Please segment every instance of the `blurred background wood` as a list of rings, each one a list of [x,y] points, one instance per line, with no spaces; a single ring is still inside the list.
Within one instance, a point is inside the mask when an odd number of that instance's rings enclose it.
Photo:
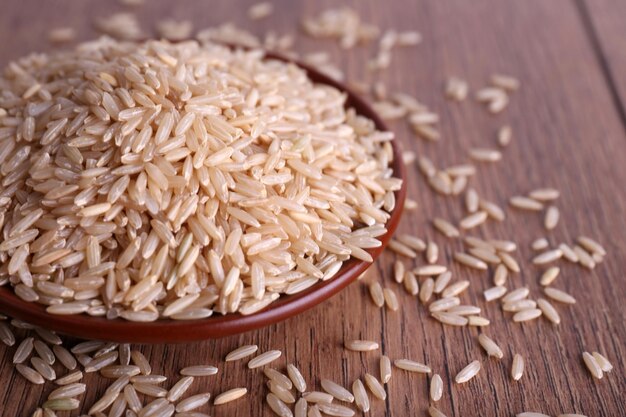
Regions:
[[[297,51],[328,50],[351,79],[386,82],[389,90],[413,94],[441,115],[442,141],[430,144],[414,138],[403,123],[392,124],[404,146],[445,166],[467,161],[467,150],[473,146],[496,146],[495,131],[506,122],[513,126],[513,141],[500,163],[481,165],[471,183],[482,196],[503,206],[510,196],[548,185],[560,189],[561,223],[548,237],[552,243],[571,242],[581,233],[595,237],[609,249],[606,260],[591,272],[564,263],[556,286],[574,295],[579,301],[574,307],[557,306],[563,322],[557,327],[542,319],[526,324],[515,324],[501,312],[498,303],[484,303],[481,293],[492,284],[488,274],[470,272],[453,263],[451,255],[462,248],[461,242],[442,239],[427,221],[435,215],[457,222],[463,214],[461,199],[434,195],[414,167],[410,167],[409,195],[420,202],[420,210],[406,214],[401,228],[441,244],[443,261],[451,266],[455,279],[471,279],[472,285],[462,301],[479,305],[492,323],[485,331],[504,347],[505,357],[502,361],[486,360],[476,340],[478,329],[443,327],[428,317],[427,311],[392,281],[389,268],[395,257],[387,253],[363,280],[379,280],[396,290],[401,302],[401,311],[378,310],[368,298],[365,284],[357,283],[329,301],[304,314],[269,328],[234,337],[189,345],[140,346],[157,372],[174,378],[181,367],[198,363],[220,364],[227,352],[242,344],[257,343],[261,351],[281,348],[283,355],[276,365],[283,369],[289,361],[298,364],[311,388],[320,389],[319,378],[328,378],[348,386],[367,371],[378,376],[378,353],[358,354],[342,350],[343,339],[363,338],[381,341],[381,350],[392,359],[409,358],[427,363],[444,378],[444,396],[437,406],[449,416],[512,416],[524,410],[553,414],[578,412],[590,416],[626,416],[624,366],[626,331],[625,323],[626,215],[626,166],[624,104],[626,98],[625,3],[606,0],[573,1],[423,0],[356,0],[343,3],[357,9],[364,20],[386,28],[421,31],[425,39],[420,46],[395,50],[390,70],[369,74],[364,63],[374,52],[375,44],[344,51],[331,41],[310,39],[297,32],[300,18],[339,4],[333,0],[309,1],[274,0],[274,15],[258,22],[248,21],[245,12],[252,1],[150,0],[134,10],[150,34],[159,18],[190,19],[198,29],[230,21],[259,34],[269,30],[297,34]],[[48,50],[47,33],[50,28],[69,25],[76,28],[80,40],[93,38],[92,19],[126,9],[112,1],[30,0],[3,0],[0,16],[0,65],[29,52]],[[228,405],[207,408],[212,416],[273,415],[264,402],[266,391],[261,371],[250,372],[243,362],[222,365],[219,376],[197,379],[190,393],[210,391],[214,396],[223,390],[244,385],[251,391],[246,397]],[[539,296],[538,276],[541,270],[531,265],[530,242],[546,234],[539,215],[507,209],[507,220],[501,224],[490,222],[472,235],[513,239],[520,245],[515,257],[523,261],[523,272],[509,280],[509,287],[528,285],[535,297]],[[493,117],[472,99],[452,104],[443,97],[443,81],[452,74],[468,80],[474,90],[486,85],[494,71],[514,75],[523,81],[505,112]],[[14,371],[11,363],[14,349],[0,347],[0,416],[28,416],[54,387],[32,386]],[[428,402],[428,378],[394,370],[386,402],[372,400],[371,416],[425,416]],[[617,368],[601,380],[592,380],[580,358],[584,350],[603,352]],[[476,379],[459,387],[451,382],[455,374],[473,359],[483,359],[483,369]],[[90,374],[83,412],[103,393],[109,382]],[[526,357],[526,372],[518,383],[509,378],[512,355],[517,352]]]

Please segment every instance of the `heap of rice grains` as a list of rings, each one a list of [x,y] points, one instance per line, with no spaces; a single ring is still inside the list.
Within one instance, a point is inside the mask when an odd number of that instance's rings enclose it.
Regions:
[[[402,181],[392,176],[392,132],[376,132],[373,122],[344,107],[345,95],[330,86],[313,84],[299,67],[279,61],[263,59],[261,50],[244,51],[192,41],[175,44],[153,41],[136,45],[103,38],[68,52],[31,56],[9,64],[1,83],[0,105],[4,110],[0,138],[4,145],[1,150],[3,239],[0,245],[1,283],[12,285],[21,299],[46,305],[52,314],[85,314],[149,322],[162,317],[189,319],[208,317],[214,312],[252,314],[284,294],[293,294],[334,276],[350,256],[371,262],[367,249],[381,245],[376,237],[382,235]]]
[[[222,143],[211,142],[212,150],[225,160],[214,161],[215,165],[207,164],[207,168],[226,167],[226,176],[233,176],[236,181],[239,177],[228,169],[241,162],[241,154],[246,154],[243,136],[253,136],[252,130],[257,130],[255,145],[264,144],[268,155],[270,150],[282,154],[275,158],[284,160],[282,167],[273,158],[265,157],[263,163],[257,163],[252,169],[257,168],[253,178],[260,181],[266,189],[273,189],[281,180],[273,176],[274,180],[263,182],[262,178],[270,174],[265,171],[269,165],[277,170],[271,175],[279,175],[280,169],[293,170],[294,175],[303,174],[305,181],[314,180],[323,189],[329,185],[326,183],[321,184],[302,170],[308,169],[301,166],[295,167],[289,161],[293,151],[299,152],[306,161],[310,147],[305,149],[311,143],[309,133],[306,132],[304,142],[298,139],[289,143],[281,141],[294,132],[285,126],[304,122],[291,112],[280,124],[277,120],[265,119],[264,123],[255,124],[248,116],[256,116],[254,111],[235,113],[241,109],[231,95],[224,90],[225,97],[207,97],[207,91],[215,92],[216,84],[200,92],[194,89],[185,90],[188,80],[183,70],[170,71],[164,80],[162,71],[172,70],[178,65],[181,58],[171,53],[169,45],[153,43],[144,47],[153,49],[150,65],[156,65],[154,71],[146,71],[139,74],[143,80],[134,73],[116,78],[109,68],[99,73],[92,70],[84,81],[90,85],[89,97],[83,103],[84,108],[75,112],[77,118],[84,118],[78,123],[85,127],[91,123],[94,127],[81,136],[86,142],[78,147],[68,143],[56,150],[55,178],[58,171],[66,185],[68,180],[83,188],[87,182],[84,198],[94,198],[112,206],[106,210],[107,213],[89,215],[106,217],[117,203],[136,202],[136,181],[142,175],[140,172],[123,173],[117,180],[129,176],[125,190],[119,190],[123,194],[109,204],[109,196],[113,185],[111,183],[112,172],[91,171],[93,174],[78,178],[68,178],[67,171],[76,172],[76,164],[83,164],[89,169],[106,167],[112,160],[117,160],[119,165],[137,165],[146,162],[142,181],[146,180],[144,197],[149,205],[152,194],[156,190],[158,197],[170,200],[168,207],[179,206],[172,214],[173,218],[161,219],[168,226],[175,222],[185,201],[171,202],[177,191],[170,193],[158,185],[176,183],[178,174],[185,171],[173,172],[169,166],[178,167],[177,162],[186,160],[198,148],[189,147],[189,152],[176,150],[186,144],[180,136],[190,129],[197,129],[198,119],[205,118],[204,130]],[[145,264],[133,265],[135,255],[143,254],[143,247],[150,237],[152,245],[163,245],[161,251],[168,254],[163,268],[170,268],[170,272],[154,299],[155,303],[144,307],[148,312],[141,319],[155,319],[159,312],[174,318],[202,317],[208,315],[208,306],[214,306],[217,311],[228,311],[233,296],[221,298],[228,301],[217,302],[223,294],[224,286],[230,287],[234,281],[235,288],[229,291],[241,292],[240,297],[259,295],[259,284],[254,284],[252,271],[249,271],[249,281],[240,279],[247,273],[242,268],[236,273],[222,271],[218,274],[224,278],[206,297],[196,296],[188,286],[184,289],[191,292],[177,299],[180,278],[171,274],[172,268],[177,268],[186,256],[169,245],[173,242],[178,247],[186,248],[185,252],[200,245],[206,234],[210,242],[217,240],[223,242],[215,246],[212,253],[224,252],[227,264],[239,268],[232,257],[238,243],[242,251],[267,239],[255,236],[277,232],[269,227],[254,234],[250,241],[243,239],[243,230],[252,231],[254,227],[264,227],[246,223],[245,220],[252,220],[246,216],[247,208],[244,203],[244,212],[226,212],[230,219],[226,224],[215,224],[206,229],[204,222],[184,236],[175,233],[173,241],[159,223],[144,225],[143,213],[134,206],[113,210],[114,216],[104,222],[115,221],[116,214],[125,213],[123,224],[116,224],[114,231],[100,229],[96,239],[87,237],[91,231],[98,230],[99,221],[91,224],[89,219],[83,228],[84,219],[77,219],[78,213],[59,212],[58,207],[45,208],[64,218],[60,230],[85,228],[83,236],[73,237],[70,243],[83,245],[84,257],[76,265],[84,264],[88,257],[91,257],[86,267],[74,267],[84,278],[88,277],[93,288],[67,288],[67,290],[44,285],[43,293],[36,284],[32,288],[20,281],[26,275],[21,260],[17,268],[13,264],[15,291],[23,297],[39,298],[40,303],[55,299],[65,301],[63,304],[77,305],[76,301],[69,301],[79,293],[79,298],[94,294],[94,290],[103,286],[106,290],[101,305],[98,300],[86,312],[104,313],[111,298],[107,300],[106,293],[112,287],[124,295],[124,288],[129,284],[137,284],[138,274],[147,272]],[[121,415],[128,406],[127,415],[170,415],[176,411],[182,414],[208,403],[209,393],[192,396],[175,406],[173,405],[190,386],[194,377],[211,375],[218,371],[212,366],[195,366],[181,370],[183,377],[168,391],[155,386],[166,379],[158,375],[150,375],[151,369],[146,359],[138,351],[131,352],[128,345],[104,344],[99,342],[86,342],[71,349],[87,372],[99,371],[105,377],[119,377],[107,391],[107,393],[93,405],[90,414],[99,415],[109,407],[109,414]],[[451,273],[445,265],[436,265],[440,248],[433,241],[426,241],[410,235],[401,235],[391,242],[389,248],[401,256],[416,258],[418,253],[424,251],[427,264],[409,269],[399,258],[394,265],[393,277],[410,294],[418,296],[421,302],[428,305],[432,317],[449,326],[488,326],[489,319],[480,316],[480,307],[460,304],[459,296],[470,286],[469,280],[453,282]],[[367,386],[374,397],[385,400],[386,394],[384,386],[391,379],[391,362],[387,356],[380,356],[380,380],[370,374],[364,374],[365,385],[358,378],[352,386],[352,393],[330,380],[321,380],[321,386],[327,393],[313,391],[305,392],[307,384],[293,363],[287,366],[288,377],[274,368],[264,367],[270,393],[266,400],[270,407],[279,416],[291,416],[318,416],[321,412],[329,415],[354,415],[353,409],[333,403],[333,400],[352,402],[362,411],[369,411],[370,401],[364,387]],[[508,276],[521,270],[519,264],[510,253],[518,246],[513,241],[484,240],[467,235],[464,240],[469,250],[455,254],[455,260],[463,265],[480,271],[487,269],[489,264],[494,265],[494,286],[484,293],[486,301],[502,298],[504,312],[513,312],[513,321],[531,320],[542,315],[557,325],[561,321],[556,309],[546,299],[537,300],[527,299],[530,292],[527,287],[520,287],[508,293],[505,284]],[[57,376],[50,373],[44,362],[52,363],[56,359],[71,370],[65,377],[59,378],[57,384],[70,384],[66,388],[53,391],[45,405],[46,409],[37,409],[33,415],[42,416],[45,410],[46,415],[53,415],[53,410],[72,409],[79,406],[79,401],[74,398],[84,392],[85,387],[79,383],[83,372],[75,370],[76,358],[60,346],[61,341],[57,336],[42,329],[36,329],[37,337],[42,340],[26,339],[19,345],[13,362],[19,364],[18,372],[36,384],[45,381],[42,375],[54,380]],[[465,207],[469,215],[459,222],[459,227],[439,217],[433,221],[434,227],[448,238],[461,237],[461,231],[476,228],[488,219],[503,221],[505,218],[505,210],[481,198],[473,188],[466,189],[469,180],[477,172],[471,163],[439,169],[425,157],[417,159],[412,152],[405,152],[403,158],[405,163],[410,164],[417,160],[420,169],[434,191],[444,195],[456,195],[465,192]],[[387,95],[386,87],[378,81],[371,89],[363,83],[351,81],[353,89],[373,94],[376,108],[385,119],[405,117],[417,135],[428,140],[440,140],[440,134],[436,129],[439,117],[416,99],[404,93]],[[316,19],[307,19],[302,26],[311,37],[335,37],[345,49],[353,47],[358,42],[367,42],[379,36],[378,27],[361,23],[357,14],[347,9],[327,10]],[[28,110],[33,118],[25,117],[22,121],[15,114],[8,118],[5,111],[0,116],[4,117],[1,133],[4,139],[16,133],[20,139],[30,132],[28,146],[33,146],[33,155],[39,151],[30,141],[49,129],[49,124],[59,119],[51,116],[57,111],[61,119],[68,118],[68,124],[57,128],[60,131],[49,134],[48,140],[55,145],[62,141],[57,139],[64,136],[60,134],[70,132],[65,138],[76,134],[78,127],[69,123],[68,103],[65,99],[57,102],[54,107],[43,105]],[[583,236],[572,249],[566,242],[541,253],[532,262],[538,265],[551,263],[561,258],[577,263],[591,269],[606,256],[606,251],[595,241]],[[253,35],[230,24],[204,30],[197,36],[204,41],[227,41],[243,40],[249,46],[265,45],[267,47],[285,50],[290,56],[298,56],[289,49],[294,39],[289,34],[279,37],[274,32],[268,33],[264,43]],[[491,84],[476,93],[476,100],[486,103],[488,110],[495,113],[503,111],[509,101],[509,94],[517,90],[521,84],[515,78],[500,74],[491,77]],[[389,49],[396,44],[401,46],[419,43],[421,36],[416,32],[398,33],[392,30],[385,32],[380,41],[378,54],[371,62],[370,69],[378,70],[389,66]],[[523,210],[542,210],[545,202],[553,202],[559,196],[558,190],[544,188],[530,192],[528,197],[512,197],[510,203],[515,208]],[[30,80],[21,85],[13,101],[28,100],[30,96],[40,101],[50,101],[59,93],[58,82],[42,86]],[[541,275],[540,284],[545,286],[545,296],[559,302],[568,304],[575,302],[575,299],[562,291],[549,287],[559,274],[559,267],[551,266]],[[374,303],[380,307],[387,305],[392,311],[400,308],[398,298],[391,288],[383,288],[377,281],[367,284]],[[323,273],[322,279],[331,275],[311,269],[311,265],[302,262],[287,274],[283,271],[273,271],[279,275],[288,276],[295,282],[303,283],[294,287],[305,287],[317,280],[309,279]],[[120,132],[135,129],[135,135],[140,135],[146,123],[156,132],[140,136],[146,141],[154,135],[159,135],[161,145],[147,152],[141,146],[138,139],[126,142],[112,130],[118,129]],[[122,253],[131,251],[123,261],[131,263],[128,277],[117,278],[116,265],[107,265],[99,275],[92,275],[94,259],[105,261],[117,254],[118,263]],[[605,356],[593,351],[593,354],[583,353],[582,360],[595,378],[601,378],[604,372],[611,372],[612,366]],[[363,229],[365,234],[372,235],[364,240],[357,233],[356,240],[375,245],[374,238],[382,229],[383,218],[373,222],[369,213],[353,213],[348,214],[351,220],[360,217],[360,221],[372,225]],[[328,61],[328,55],[324,53],[309,54],[302,59],[337,79],[343,77],[342,71]],[[446,94],[451,100],[464,101],[469,92],[469,84],[454,76],[446,84]],[[32,201],[18,192],[14,192],[22,208],[15,215],[9,218],[10,229],[4,228],[5,239],[13,237],[6,235],[16,228],[10,221],[17,222],[33,211]],[[130,31],[128,25],[100,26],[100,29],[115,37],[131,39],[135,33],[140,33],[139,23],[135,20]],[[64,248],[58,243],[56,245],[52,242],[63,241],[65,247],[71,235],[66,231],[61,233],[49,233],[52,229],[43,229],[47,246],[39,245],[43,252],[46,248],[52,252]],[[471,149],[469,157],[478,162],[495,162],[501,159],[501,151],[489,148]],[[7,345],[14,345],[15,337],[8,324],[21,328],[33,329],[25,323],[14,321],[0,321],[0,339]],[[181,33],[189,30],[189,27],[173,21],[164,22],[158,27],[164,37],[172,39],[183,36]],[[483,332],[477,340],[488,356],[500,359],[504,356],[502,349]],[[366,180],[361,185],[374,197],[370,200],[387,209],[392,207],[391,194],[373,191],[371,181]],[[398,359],[393,362],[396,368],[419,373],[431,373],[430,367],[408,359]],[[473,360],[454,377],[457,383],[464,383],[473,378],[481,369],[481,362]],[[346,349],[360,351],[378,350],[378,343],[366,340],[345,341]],[[63,273],[60,278],[58,273],[45,283],[59,283],[66,279],[63,264],[59,262],[70,254],[58,252],[44,265],[59,265]],[[256,345],[244,345],[227,355],[226,362],[241,359],[254,354],[258,348]],[[280,356],[280,351],[264,352],[248,364],[250,368],[265,366]],[[511,378],[517,382],[524,373],[525,360],[519,353],[512,358]],[[432,403],[438,401],[443,396],[443,382],[438,374],[432,376],[430,394]],[[278,201],[272,210],[278,208],[279,214],[297,215],[298,211],[273,193],[265,197]],[[106,135],[110,138],[103,142],[111,142],[111,139],[120,150],[119,154],[109,155],[109,149],[90,142],[85,137],[103,137]],[[238,398],[246,393],[245,387],[231,389],[216,397],[216,405]],[[513,130],[506,124],[497,131],[497,142],[502,149],[510,144]],[[554,228],[560,219],[555,205],[549,205],[544,220],[547,231]],[[137,294],[125,305],[126,310],[109,309],[130,318],[139,318],[130,314],[133,307],[141,306]],[[389,145],[386,143],[390,138],[372,131],[370,126],[357,140],[363,140],[363,135],[374,138],[373,142],[383,142],[382,149]],[[226,186],[231,196],[239,203],[250,197],[250,188],[246,188],[248,192]],[[238,91],[250,79],[237,73],[234,80],[230,76],[226,84]],[[144,233],[135,233],[123,237],[114,232],[129,225],[140,231],[145,226]],[[22,231],[43,224],[44,213],[35,212],[31,225],[26,225]],[[267,3],[256,5],[264,13],[256,12],[257,7],[252,6],[250,18],[264,17],[268,9]],[[543,250],[550,246],[546,238],[539,238],[531,245],[534,250]],[[163,119],[157,116],[171,113],[171,120],[166,122],[169,132],[158,134]],[[138,391],[149,397],[156,397],[157,399],[143,406],[136,400]],[[263,268],[265,286],[270,291],[281,290],[276,286],[276,278],[267,279]],[[274,103],[275,96],[258,106],[282,107],[287,103]],[[216,263],[197,267],[200,272],[214,273]],[[332,271],[349,255],[335,254]],[[33,160],[30,148],[13,167],[19,167],[22,161]],[[141,86],[134,95],[129,91],[126,83],[139,83]],[[33,350],[39,355],[31,359],[32,368],[22,364]],[[23,68],[12,66],[14,80],[24,74]],[[433,405],[428,410],[431,416],[446,417]],[[28,248],[22,247],[20,256],[29,257],[35,240]],[[357,119],[353,114],[346,117],[346,124],[353,127]],[[259,101],[262,91],[239,97],[249,104],[250,96],[256,94]],[[415,209],[418,206],[413,200],[406,200],[405,209]],[[157,293],[152,281],[141,281],[143,285]],[[315,242],[315,226],[305,228]],[[175,281],[169,295],[164,298],[170,279]],[[239,227],[235,229],[234,238],[229,238],[233,220]],[[203,96],[207,100],[193,103],[193,95]],[[44,342],[53,345],[55,357],[52,357]],[[346,237],[347,230],[333,231],[340,238]],[[314,201],[313,208],[318,209],[316,199],[309,196],[304,199],[309,202]],[[165,174],[165,180],[154,178],[158,170]],[[85,47],[92,53],[100,47],[94,44]],[[128,300],[120,294],[114,302],[123,303]],[[545,416],[540,413],[521,413],[520,416]],[[45,267],[43,273],[31,274],[38,283],[41,275],[45,275]],[[296,403],[293,388],[303,395]],[[153,160],[143,161],[143,154],[152,154]],[[219,188],[208,194],[219,199]],[[210,207],[215,214],[223,207],[221,199],[218,208]],[[139,68],[145,63],[141,59],[132,63]],[[118,247],[107,247],[105,242],[117,242]],[[120,45],[109,42],[107,48],[120,48]],[[126,156],[123,163],[121,155],[142,154],[138,157]],[[347,244],[339,240],[321,244]],[[434,294],[441,297],[436,301],[428,303]],[[130,109],[146,107],[145,113],[136,110],[137,113]],[[185,112],[197,114],[195,116],[186,116],[191,120],[185,120]],[[299,270],[309,275],[309,278],[297,275]],[[347,20],[351,25],[342,25],[336,22]],[[331,130],[338,126],[334,121],[328,126]],[[67,195],[75,197],[79,193],[72,190]],[[165,89],[171,93],[169,97],[161,94]],[[228,127],[222,121],[236,121]],[[14,149],[4,153],[4,161]],[[346,180],[346,174],[333,176]],[[150,162],[158,169],[146,168]],[[251,285],[244,290],[240,282]],[[232,148],[222,154],[219,151],[228,147]],[[172,306],[164,307],[168,302],[175,306],[172,314]],[[82,151],[92,147],[86,156]],[[179,222],[181,228],[185,228],[185,221]],[[328,152],[324,144],[320,146],[324,152]],[[29,64],[42,65],[35,60]],[[206,68],[198,70],[206,75]],[[152,229],[156,237],[146,231]],[[279,246],[267,250],[284,249]],[[357,249],[352,255],[363,253]],[[121,112],[126,109],[126,120]],[[197,169],[192,158],[192,169]],[[198,261],[203,258],[198,250]],[[73,222],[66,220],[75,215]],[[172,185],[177,190],[182,185]],[[331,207],[330,213],[338,215]],[[328,218],[323,218],[322,222],[328,223]],[[77,100],[74,93],[70,100]],[[43,115],[42,121],[34,120]],[[266,259],[262,263],[265,267],[268,262]],[[196,78],[197,68],[192,72]],[[74,262],[80,255],[74,255]],[[59,28],[67,32],[69,28]],[[209,174],[209,182],[214,180]],[[48,157],[48,163],[54,158]],[[53,291],[52,295],[44,291]],[[196,412],[196,416],[205,415]],[[179,106],[186,101],[186,106]],[[103,234],[109,239],[102,239]],[[51,189],[44,190],[47,194]],[[284,240],[290,240],[290,235]]]

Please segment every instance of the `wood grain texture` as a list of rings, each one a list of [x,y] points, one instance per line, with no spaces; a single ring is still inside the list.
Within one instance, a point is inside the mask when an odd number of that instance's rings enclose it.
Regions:
[[[451,266],[455,279],[469,279],[473,283],[461,300],[478,305],[493,323],[485,332],[501,345],[506,356],[500,361],[486,358],[476,341],[477,329],[443,327],[428,317],[427,310],[392,281],[390,270],[395,257],[387,253],[363,280],[378,280],[397,291],[402,307],[397,313],[375,308],[368,297],[365,285],[358,283],[311,311],[269,328],[235,337],[187,345],[139,346],[158,372],[175,379],[178,370],[189,364],[220,364],[220,376],[197,379],[189,394],[209,391],[214,395],[232,387],[246,386],[251,393],[234,403],[208,409],[212,416],[273,415],[263,401],[266,391],[261,371],[250,372],[241,361],[224,365],[224,354],[242,344],[257,343],[262,351],[281,348],[283,355],[275,364],[282,369],[291,361],[300,367],[311,388],[320,389],[319,378],[328,378],[347,386],[367,372],[377,375],[380,352],[360,354],[342,350],[343,340],[359,338],[377,340],[390,359],[408,358],[427,363],[444,379],[444,396],[437,406],[448,416],[511,416],[523,411],[538,411],[551,415],[576,412],[591,416],[626,416],[624,364],[626,332],[623,302],[626,284],[622,273],[626,267],[625,215],[626,158],[624,128],[593,44],[575,4],[566,0],[510,2],[491,0],[354,1],[346,3],[358,9],[365,20],[378,23],[382,28],[417,29],[425,35],[423,45],[395,51],[392,68],[376,76],[368,75],[363,64],[374,48],[341,51],[333,42],[298,37],[298,50],[329,49],[351,78],[369,81],[379,78],[392,90],[413,94],[441,115],[442,141],[428,144],[413,137],[401,122],[393,126],[404,146],[433,159],[441,167],[468,161],[467,150],[474,146],[496,146],[495,129],[508,122],[513,126],[514,138],[501,163],[481,165],[471,183],[483,197],[504,206],[510,196],[548,185],[560,189],[561,222],[553,232],[545,233],[540,215],[507,209],[506,222],[485,224],[471,235],[514,239],[520,247],[515,255],[522,262],[523,272],[510,278],[508,288],[527,285],[538,298],[540,269],[531,265],[530,241],[547,234],[551,243],[572,242],[580,233],[595,237],[606,246],[610,255],[592,272],[563,263],[562,272],[554,285],[574,295],[579,301],[574,307],[556,306],[563,319],[558,327],[543,320],[515,325],[496,303],[484,303],[481,293],[491,285],[490,274],[468,271],[452,261],[453,252],[463,249],[461,241],[445,239],[435,233],[428,219],[438,216],[457,222],[463,215],[461,199],[433,195],[415,167],[410,167],[409,195],[420,202],[420,211],[406,213],[401,229],[438,242],[442,251],[441,261]],[[0,15],[1,64],[28,52],[48,48],[45,37],[48,28],[70,24],[77,28],[82,39],[92,38],[91,19],[121,8],[109,2],[56,0],[43,3],[35,0],[7,0]],[[146,29],[161,17],[192,19],[199,28],[231,20],[258,33],[272,28],[278,33],[295,32],[300,17],[337,4],[329,0],[316,2],[274,1],[277,10],[271,19],[250,23],[243,12],[250,2],[188,0],[175,3],[162,0],[152,0],[138,11]],[[509,73],[522,79],[523,87],[513,95],[510,106],[501,114],[493,117],[472,100],[449,104],[442,95],[443,82],[451,74],[467,79],[474,90],[485,85],[493,72]],[[394,369],[386,402],[372,400],[371,416],[425,416],[428,403],[428,377]],[[29,386],[11,367],[12,350],[0,346],[0,400],[2,416],[27,416],[53,388]],[[580,358],[584,350],[598,350],[612,360],[616,369],[600,381],[591,379]],[[484,361],[479,376],[461,387],[453,383],[454,375],[474,358]],[[90,374],[84,410],[104,391],[109,382]],[[519,383],[512,382],[509,375],[513,353],[526,357],[526,371]],[[618,35],[606,33],[605,40]]]
[[[580,11],[581,18],[593,43],[606,79],[612,88],[615,105],[619,109],[623,124],[626,130],[626,79],[624,75],[626,71],[626,27],[623,23],[622,17],[626,14],[626,3],[624,2],[606,0],[592,1],[578,0],[577,5]]]

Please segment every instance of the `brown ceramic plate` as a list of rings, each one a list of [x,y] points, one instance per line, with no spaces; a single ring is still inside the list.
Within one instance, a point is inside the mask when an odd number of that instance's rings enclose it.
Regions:
[[[250,315],[231,314],[190,321],[178,321],[166,319],[146,323],[132,322],[121,319],[110,320],[86,315],[53,315],[46,312],[44,306],[25,301],[16,296],[9,286],[0,287],[0,311],[14,318],[64,334],[89,339],[97,339],[120,342],[149,343],[169,343],[186,342],[227,336],[263,327],[292,317],[318,304],[334,295],[356,279],[371,264],[351,258],[332,279],[317,284],[302,292],[292,295],[284,295],[260,312]],[[331,85],[347,94],[346,107],[353,107],[357,113],[374,121],[378,130],[389,130],[387,126],[368,104],[342,84],[303,64],[294,62],[305,70],[314,82]],[[406,180],[402,188],[396,192],[396,205],[386,226],[388,230],[386,234],[380,237],[383,246],[369,250],[374,260],[378,257],[392,236],[399,222],[403,208],[406,191]],[[393,168],[395,177],[406,179],[405,169],[397,141],[392,141],[394,153]],[[268,53],[267,58],[291,61],[281,56]]]

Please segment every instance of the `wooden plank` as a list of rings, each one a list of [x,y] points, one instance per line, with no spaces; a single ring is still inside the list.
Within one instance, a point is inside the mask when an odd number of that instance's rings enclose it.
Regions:
[[[605,0],[591,1],[579,0],[576,4],[579,9],[581,17],[596,51],[606,79],[614,94],[614,100],[619,108],[623,123],[626,128],[626,79],[623,75],[626,71],[626,27],[623,22],[626,15],[626,3]]]
[[[343,340],[358,338],[380,340],[382,351],[393,359],[408,358],[427,363],[444,378],[444,396],[437,406],[449,416],[505,416],[531,410],[553,415],[572,411],[589,415],[626,415],[621,393],[626,391],[623,362],[626,332],[620,294],[624,294],[623,271],[626,267],[626,249],[623,237],[626,175],[623,129],[608,88],[576,8],[567,0],[512,2],[489,0],[465,1],[353,1],[365,20],[375,22],[384,28],[419,29],[425,36],[420,47],[395,51],[393,67],[377,76],[392,90],[415,94],[442,116],[442,140],[435,144],[415,140],[402,123],[393,126],[405,147],[432,158],[441,167],[467,161],[467,150],[474,146],[495,146],[495,130],[504,123],[512,124],[515,138],[499,164],[481,165],[471,183],[482,196],[503,206],[509,197],[544,185],[560,188],[561,223],[549,236],[551,243],[572,242],[580,233],[596,237],[608,248],[609,256],[592,273],[565,263],[555,285],[579,299],[575,307],[557,306],[563,321],[557,328],[542,320],[519,326],[502,313],[497,303],[484,303],[480,292],[491,285],[489,274],[471,272],[452,261],[452,254],[463,247],[460,241],[445,239],[435,233],[427,220],[437,215],[457,222],[463,215],[461,199],[434,196],[415,168],[411,168],[410,195],[420,202],[420,211],[406,215],[401,229],[438,242],[443,262],[451,266],[455,279],[470,279],[472,283],[462,302],[477,304],[493,324],[484,331],[502,345],[506,357],[501,361],[487,360],[476,342],[477,329],[443,327],[428,317],[427,310],[395,284],[389,275],[394,256],[387,253],[363,281],[379,280],[397,292],[403,307],[397,313],[376,309],[368,298],[365,286],[359,282],[321,306],[283,323],[243,335],[191,345],[139,346],[153,363],[153,371],[175,380],[179,368],[199,363],[220,364],[219,376],[198,379],[188,394],[210,391],[213,395],[238,385],[250,388],[248,396],[232,404],[207,408],[212,415],[273,415],[263,401],[266,391],[261,371],[250,372],[243,362],[223,364],[225,353],[242,344],[257,343],[262,351],[281,348],[283,355],[276,364],[280,369],[292,361],[299,366],[312,389],[320,389],[319,378],[328,378],[348,386],[367,371],[378,377],[378,353],[360,354],[342,351]],[[91,19],[121,8],[104,2],[49,1],[45,8],[36,0],[5,1],[0,20],[0,38],[14,40],[0,49],[0,62],[46,47],[46,28],[72,23],[84,39],[92,37]],[[279,33],[292,32],[299,17],[333,6],[335,2],[276,2],[276,15],[270,20],[252,23],[246,21],[243,3],[190,0],[175,3],[153,0],[138,11],[146,29],[161,17],[190,18],[200,27],[232,19],[258,32],[272,28]],[[542,269],[531,266],[530,241],[545,234],[540,216],[507,209],[507,220],[501,224],[491,222],[471,235],[514,239],[520,246],[515,255],[523,264],[523,274],[511,276],[508,287],[530,286],[534,298],[540,296],[537,278]],[[493,117],[471,100],[460,104],[445,102],[441,87],[450,74],[466,78],[474,90],[486,85],[489,75],[497,71],[519,76],[523,84],[503,114]],[[386,402],[373,400],[371,415],[425,415],[429,378],[394,370]],[[11,369],[12,349],[0,347],[0,402],[3,416],[29,415],[53,387],[32,387]],[[373,53],[373,47],[344,52],[330,42],[298,38],[298,46],[304,50],[330,49],[352,78],[369,80],[363,61]],[[583,350],[600,350],[612,360],[616,369],[599,382],[589,377],[580,358]],[[455,374],[474,358],[484,361],[479,377],[459,387],[452,382]],[[83,412],[103,393],[109,382],[90,374]],[[515,384],[509,377],[511,357],[517,351],[528,361],[524,377]]]

